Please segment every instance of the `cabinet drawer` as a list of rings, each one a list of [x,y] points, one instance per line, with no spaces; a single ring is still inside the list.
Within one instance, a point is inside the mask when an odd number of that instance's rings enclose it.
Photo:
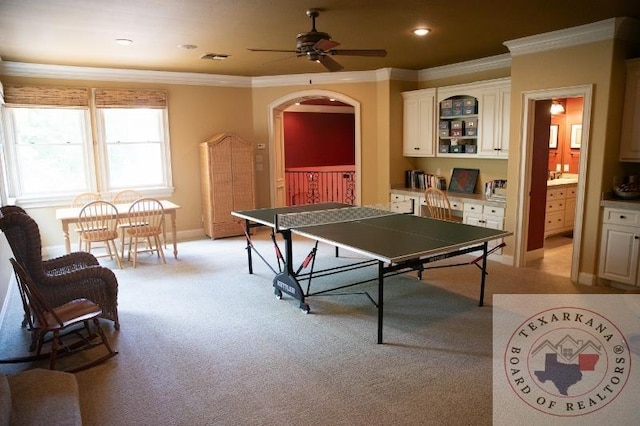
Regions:
[[[488,215],[495,216],[503,218],[505,215],[505,208],[503,207],[498,207],[486,205],[484,205],[483,208],[483,213],[484,215]]]
[[[577,191],[577,187],[570,187],[566,188],[566,197],[569,198],[575,198],[576,196]]]
[[[559,212],[555,212],[547,214],[545,219],[546,221],[545,228],[545,232],[553,231],[562,228],[564,225],[564,210]]]
[[[632,226],[640,226],[640,211],[630,210],[617,209],[613,208],[605,208],[604,211],[603,223],[618,224]]]
[[[551,212],[560,211],[564,211],[565,207],[565,200],[563,199],[561,200],[555,200],[549,201],[548,199],[546,206],[546,212],[550,213]]]
[[[396,193],[391,193],[390,196],[390,201],[393,202],[397,202],[406,200],[406,196],[402,194]]]
[[[566,188],[556,188],[552,189],[548,189],[547,192],[547,202],[555,200],[562,199],[566,198]]]
[[[473,213],[481,215],[483,212],[483,204],[466,202],[467,203],[464,203],[463,211],[467,213]]]
[[[450,203],[452,211],[453,210],[463,211],[465,203],[460,201],[455,201],[451,200]]]

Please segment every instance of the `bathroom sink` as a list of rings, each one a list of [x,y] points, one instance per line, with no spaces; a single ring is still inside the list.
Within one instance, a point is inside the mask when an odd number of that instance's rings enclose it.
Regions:
[[[578,180],[576,179],[578,178],[555,178],[557,179],[548,180],[547,182],[547,186],[551,186],[565,184],[576,184]]]

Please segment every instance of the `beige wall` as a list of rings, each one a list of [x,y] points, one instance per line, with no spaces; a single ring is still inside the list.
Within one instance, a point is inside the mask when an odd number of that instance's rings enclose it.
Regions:
[[[510,135],[510,159],[508,165],[508,179],[510,183],[518,181],[520,172],[522,119],[523,109],[523,92],[583,85],[593,85],[592,109],[588,158],[585,187],[585,204],[583,226],[582,237],[580,273],[596,274],[598,262],[599,223],[601,210],[599,205],[602,191],[608,189],[603,179],[604,171],[617,163],[621,109],[621,98],[620,85],[612,82],[619,82],[622,77],[618,72],[612,74],[614,55],[614,41],[610,40],[567,48],[532,54],[513,57],[511,70],[512,82],[511,122]],[[516,228],[517,202],[507,202],[506,228],[513,230]],[[508,200],[517,200],[516,186],[509,185]],[[506,251],[513,253],[513,246]]]

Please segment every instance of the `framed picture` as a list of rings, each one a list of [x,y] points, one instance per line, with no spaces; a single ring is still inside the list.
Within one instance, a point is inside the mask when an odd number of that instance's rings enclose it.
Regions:
[[[448,189],[449,192],[468,193],[474,193],[475,188],[477,179],[479,174],[479,169],[474,169],[454,168],[452,174],[450,182]]]
[[[558,133],[559,125],[555,124],[554,124],[550,126],[549,143],[549,148],[556,149],[557,149],[558,145]]]
[[[574,124],[572,125],[571,126],[571,131],[570,148],[581,148],[582,124]]]

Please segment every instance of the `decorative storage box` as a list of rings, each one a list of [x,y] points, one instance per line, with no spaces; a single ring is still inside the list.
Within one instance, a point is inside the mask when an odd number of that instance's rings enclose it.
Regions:
[[[444,130],[444,129],[448,130],[450,128],[449,121],[447,121],[443,120],[439,122],[439,129]]]
[[[462,152],[463,146],[461,145],[453,145],[449,147],[449,152],[452,153],[460,153]]]
[[[467,119],[464,124],[465,128],[477,128],[477,119]]]
[[[463,115],[472,115],[476,114],[476,108],[474,107],[464,107],[463,110]]]
[[[463,112],[463,108],[461,107],[459,108],[453,108],[452,111],[452,115],[456,116],[461,115],[462,115]]]
[[[463,130],[461,129],[452,129],[451,132],[451,136],[455,137],[459,137],[463,136]]]
[[[441,117],[448,117],[453,116],[453,109],[451,108],[441,108]]]
[[[462,99],[454,99],[452,102],[453,106],[451,106],[455,109],[456,108],[460,108],[464,107],[464,100]]]
[[[465,136],[477,136],[477,129],[475,128],[465,128],[464,132]]]
[[[464,152],[467,153],[476,153],[476,145],[468,144],[469,145],[464,145]]]
[[[449,109],[453,108],[453,101],[451,100],[443,100],[440,104],[442,109]]]
[[[466,107],[477,107],[477,100],[472,98],[467,98],[463,100],[465,101],[464,102],[463,106]]]
[[[450,136],[450,132],[447,128],[447,130],[440,130],[439,133],[439,137],[444,138],[448,138]]]
[[[462,129],[463,127],[463,122],[461,121],[451,121],[451,129]]]
[[[441,153],[448,153],[449,151],[449,145],[444,144],[440,144],[442,145],[439,145],[438,152]]]

